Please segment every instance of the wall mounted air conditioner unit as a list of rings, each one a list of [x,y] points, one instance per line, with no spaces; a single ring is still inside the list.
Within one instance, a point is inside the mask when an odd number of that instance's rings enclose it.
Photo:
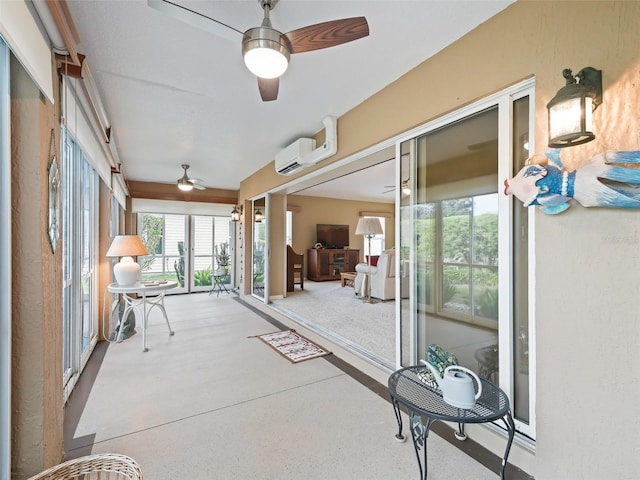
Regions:
[[[292,175],[294,172],[307,166],[303,162],[303,158],[307,155],[312,152],[315,147],[315,140],[311,138],[300,138],[275,155],[275,167],[278,174],[283,175]]]
[[[337,119],[332,116],[328,116],[323,119],[323,124],[325,128],[325,143],[316,149],[316,143],[314,139],[310,138],[300,138],[280,152],[275,157],[275,168],[278,174],[283,175],[290,175],[302,169],[315,164],[322,160],[334,155],[337,151]]]

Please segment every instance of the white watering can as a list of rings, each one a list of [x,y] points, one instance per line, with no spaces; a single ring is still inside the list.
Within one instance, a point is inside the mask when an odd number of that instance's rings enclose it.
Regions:
[[[442,378],[439,372],[433,365],[423,360],[421,362],[429,368],[442,392],[444,401],[452,406],[463,409],[472,409],[482,392],[482,385],[478,376],[471,370],[461,366],[454,365],[446,367]],[[471,377],[475,378],[479,390],[475,393],[474,383]]]

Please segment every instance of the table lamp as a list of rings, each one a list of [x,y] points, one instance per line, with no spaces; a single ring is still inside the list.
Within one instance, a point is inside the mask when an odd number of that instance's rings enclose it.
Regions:
[[[364,235],[368,240],[368,253],[367,257],[368,271],[366,282],[366,296],[362,299],[366,303],[377,303],[371,297],[371,238],[378,234],[382,234],[383,230],[379,220],[377,217],[360,217],[356,227],[355,235]]]
[[[137,235],[118,235],[113,240],[111,245],[106,254],[107,257],[121,257],[120,262],[115,265],[113,269],[116,282],[121,286],[130,286],[135,284],[139,281],[141,266],[134,261],[132,257],[140,255],[148,255],[149,253],[147,249],[141,240]]]

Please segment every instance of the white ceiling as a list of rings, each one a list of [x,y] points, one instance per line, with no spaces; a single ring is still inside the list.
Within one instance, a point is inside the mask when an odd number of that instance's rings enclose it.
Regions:
[[[393,186],[395,175],[395,166],[393,161],[395,150],[392,146],[377,154],[375,159],[367,157],[364,161],[367,166],[359,166],[351,165],[339,171],[333,170],[327,174],[311,178],[299,184],[287,188],[282,192],[288,194],[354,200],[368,202],[395,203],[395,190]]]
[[[147,0],[67,1],[80,36],[79,51],[87,56],[113,132],[125,177],[131,180],[173,183],[182,175],[181,163],[190,163],[190,176],[200,178],[207,187],[237,189],[242,180],[272,160],[277,152],[299,137],[312,135],[322,129],[322,120],[327,114],[339,117],[510,4],[514,0],[417,0],[321,1],[281,0],[271,14],[273,27],[283,32],[325,21],[354,16],[366,16],[371,33],[368,37],[333,48],[292,55],[289,68],[281,78],[278,100],[263,103],[258,93],[257,82],[242,63],[241,36],[232,30],[199,28],[148,6]],[[261,24],[263,13],[257,0],[210,1],[198,0],[175,0],[180,4],[243,31]],[[353,189],[366,183],[349,181]],[[377,190],[390,183],[387,176]]]

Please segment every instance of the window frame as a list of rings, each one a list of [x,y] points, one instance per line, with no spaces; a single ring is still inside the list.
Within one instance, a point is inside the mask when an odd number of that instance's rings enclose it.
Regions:
[[[12,270],[11,253],[12,219],[11,208],[11,169],[10,134],[11,129],[9,108],[10,102],[9,86],[10,82],[10,50],[0,35],[0,257],[1,261],[0,274],[0,466],[0,478],[10,479],[11,473],[11,337],[12,287],[11,274]]]

